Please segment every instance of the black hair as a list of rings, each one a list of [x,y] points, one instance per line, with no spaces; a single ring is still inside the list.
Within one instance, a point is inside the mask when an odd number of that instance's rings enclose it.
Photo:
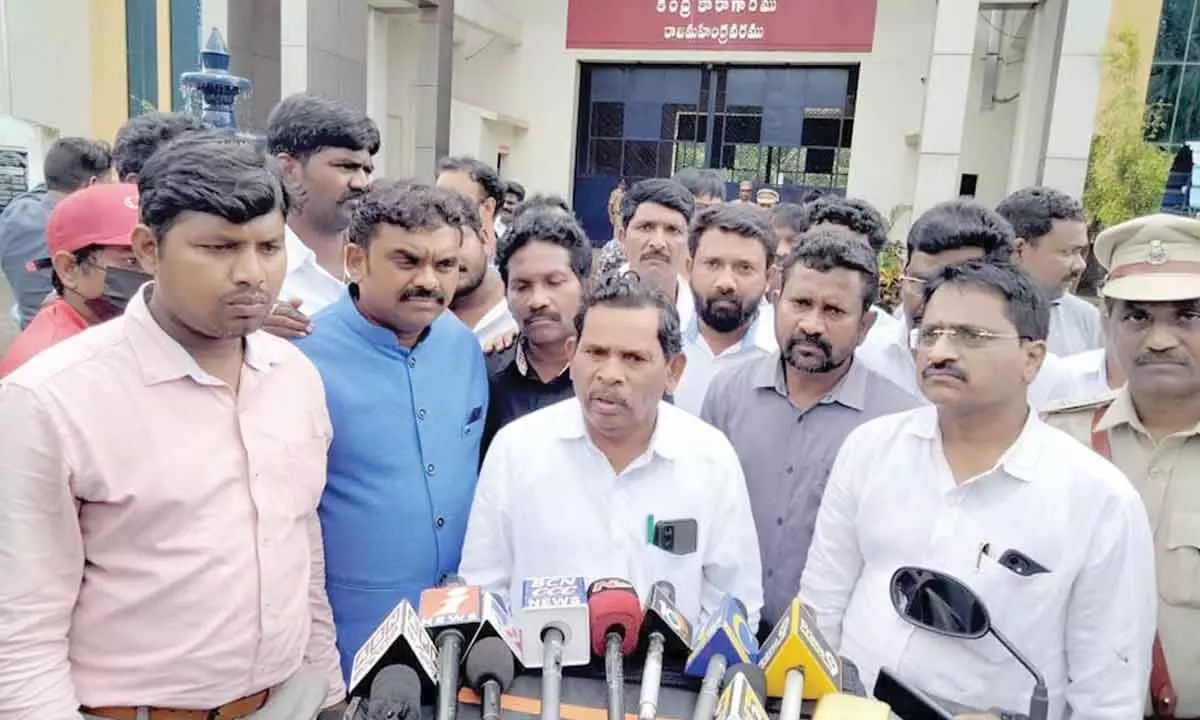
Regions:
[[[860,235],[865,236],[871,248],[876,252],[881,251],[887,241],[887,224],[883,217],[869,202],[855,198],[845,198],[835,195],[825,195],[807,205],[807,226],[804,231],[814,226],[826,223],[845,227]]]
[[[701,237],[708,231],[715,229],[756,240],[762,245],[765,255],[767,268],[773,263],[778,242],[769,224],[769,214],[764,210],[754,205],[742,203],[734,204],[720,203],[707,208],[698,214],[691,226],[688,239],[688,248],[690,256],[694,258],[698,249]]]
[[[693,195],[677,181],[657,178],[638,181],[624,193],[621,202],[621,228],[626,228],[640,206],[645,203],[657,204],[678,212],[684,216],[685,222],[690,224],[695,212],[695,203]]]
[[[492,167],[474,158],[466,156],[443,158],[439,164],[438,170],[439,174],[449,172],[464,172],[468,174],[473,182],[479,185],[484,191],[484,199],[491,198],[495,200],[497,207],[503,203],[507,185]]]
[[[219,216],[232,224],[242,224],[275,211],[287,213],[289,202],[281,180],[280,168],[274,158],[263,153],[248,141],[228,133],[212,131],[199,131],[179,136],[150,157],[138,177],[140,221],[151,228],[160,243],[181,214],[191,211]]]
[[[506,181],[505,194],[511,194],[516,196],[518,203],[523,202],[526,196],[526,191],[523,185],[516,181]]]
[[[726,191],[726,185],[723,174],[719,170],[708,168],[694,168],[690,167],[682,169],[675,174],[673,178],[697,198],[704,196],[715,197],[724,202]]]
[[[979,248],[984,252],[984,256],[994,261],[1007,261],[1011,256],[1014,248],[1015,236],[1011,225],[995,212],[974,201],[962,199],[957,199],[939,203],[921,215],[912,226],[907,237],[907,252],[909,259],[916,251],[932,255],[964,248]]]
[[[965,286],[991,293],[998,296],[1004,301],[1005,315],[1015,328],[1019,337],[1029,340],[1044,341],[1048,337],[1050,322],[1049,306],[1045,298],[1025,272],[1012,263],[976,259],[945,266],[924,285],[924,301],[927,305],[935,292],[943,286]]]
[[[658,339],[663,353],[669,359],[682,353],[682,339],[677,308],[660,291],[639,279],[635,272],[611,274],[600,279],[587,294],[575,319],[576,336],[581,338],[587,312],[592,308],[600,306],[624,309],[656,309],[659,317]]]
[[[471,229],[478,238],[483,238],[483,226],[478,204],[471,199],[464,196],[460,193],[454,192],[448,192],[452,196],[449,202],[459,218],[457,225],[461,230]],[[408,182],[407,186],[411,187],[416,183]]]
[[[1028,187],[1016,191],[1003,200],[996,208],[996,212],[1011,224],[1017,237],[1034,244],[1053,230],[1053,220],[1085,221],[1082,205],[1074,198],[1060,191],[1047,187]]]
[[[348,241],[366,249],[377,226],[385,224],[395,226],[408,231],[435,230],[445,227],[452,227],[459,231],[465,226],[479,227],[477,210],[458,193],[408,181],[378,180],[372,183],[361,197],[348,229]]]
[[[47,153],[44,162],[44,176],[47,188],[52,191],[68,193],[73,192],[86,186],[92,178],[103,175],[111,170],[113,161],[111,147],[102,141],[78,137],[65,137],[54,142]]]
[[[581,283],[585,283],[591,271],[592,261],[592,247],[583,229],[572,216],[545,209],[524,212],[518,216],[498,244],[496,255],[496,260],[500,274],[506,285],[509,279],[509,264],[512,257],[518,250],[533,242],[543,242],[560,246],[568,252],[571,269]]]
[[[537,194],[523,201],[514,212],[513,217],[513,222],[524,213],[535,210],[560,210],[569,216],[574,217],[574,213],[565,199],[558,195],[544,194]]]
[[[793,248],[781,265],[782,288],[786,286],[793,269],[798,265],[823,273],[840,268],[860,273],[864,279],[863,311],[868,310],[876,301],[879,283],[879,271],[875,252],[864,245],[849,228],[842,226],[816,227],[799,236]]]
[[[771,221],[772,227],[777,227],[789,230],[796,235],[800,235],[808,230],[811,225],[808,220],[811,204],[799,204],[783,202],[776,205],[771,211]]]
[[[140,173],[145,163],[156,150],[180,135],[185,133],[210,129],[207,124],[188,114],[180,112],[154,112],[133,117],[118,130],[113,151],[114,163],[118,178],[124,180],[131,175]]]
[[[268,151],[272,154],[285,153],[303,162],[324,149],[335,148],[353,151],[367,151],[372,157],[379,152],[381,142],[378,128],[373,120],[343,102],[324,96],[307,93],[296,93],[281,100],[269,114],[266,131]]]
[[[800,196],[800,204],[807,204],[815,201],[819,199],[833,194],[831,190],[820,188],[809,188]]]
[[[72,254],[76,264],[82,264],[87,262],[102,249],[100,245],[93,244],[86,246],[75,251]],[[52,287],[56,294],[61,297],[65,293],[65,288],[60,277],[51,264],[50,269],[50,278]]]

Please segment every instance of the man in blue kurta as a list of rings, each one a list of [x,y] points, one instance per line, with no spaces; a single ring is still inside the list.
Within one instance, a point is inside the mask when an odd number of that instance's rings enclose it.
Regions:
[[[416,604],[423,588],[437,584],[458,565],[476,481],[482,431],[487,412],[488,384],[483,354],[473,334],[446,308],[458,284],[462,227],[480,224],[474,209],[448,191],[383,181],[375,183],[362,198],[350,226],[346,257],[351,282],[344,297],[317,315],[311,335],[296,342],[322,375],[334,435],[328,458],[328,481],[319,509],[325,544],[327,589],[334,617],[343,672],[348,677],[355,652],[402,598]]]

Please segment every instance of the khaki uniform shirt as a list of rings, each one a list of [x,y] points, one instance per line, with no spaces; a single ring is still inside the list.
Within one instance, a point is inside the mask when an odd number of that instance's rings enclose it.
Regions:
[[[1113,461],[1133,483],[1143,499],[1154,534],[1159,598],[1158,627],[1169,672],[1178,697],[1177,717],[1200,718],[1200,425],[1165,438],[1156,444],[1137,417],[1127,387],[1090,401],[1051,411],[1045,421],[1090,446],[1096,408],[1107,406],[1094,429],[1107,432]]]

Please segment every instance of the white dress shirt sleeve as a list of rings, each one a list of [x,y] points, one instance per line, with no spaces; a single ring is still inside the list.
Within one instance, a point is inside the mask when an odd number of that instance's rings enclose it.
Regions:
[[[458,574],[468,583],[497,594],[508,603],[514,563],[508,499],[515,476],[514,455],[511,450],[513,436],[505,428],[496,435],[486,455],[478,481],[466,532]]]
[[[0,553],[0,673],[0,717],[15,720],[42,718],[79,718],[77,694],[71,680],[68,650],[72,614],[82,581],[84,558],[81,530],[60,434],[47,407],[31,390],[17,386],[0,386]]]
[[[859,427],[848,436],[834,462],[821,503],[814,532],[801,581],[799,597],[814,613],[820,631],[836,651],[840,648],[842,621],[853,591],[865,566],[857,530],[858,498],[862,483],[860,476],[864,471],[861,461],[871,443]]]
[[[716,609],[726,593],[732,595],[744,603],[751,628],[757,628],[763,603],[761,559],[757,534],[742,468],[734,450],[723,437],[717,436],[726,443],[727,457],[714,463],[713,471],[719,475],[718,481],[721,492],[713,514],[714,527],[706,545],[701,592],[701,623]]]
[[[346,695],[339,655],[336,648],[334,623],[325,587],[325,561],[323,551],[323,540],[318,516],[314,511],[308,523],[308,533],[312,557],[309,597],[311,612],[311,624],[309,640],[305,652],[305,663],[323,672],[329,683],[328,692],[324,706],[328,707],[344,700]]]
[[[1075,720],[1115,720],[1141,717],[1146,700],[1151,666],[1151,652],[1156,623],[1157,597],[1153,541],[1145,509],[1138,497],[1130,495],[1127,501],[1105,513],[1103,522],[1092,537],[1084,567],[1074,584],[1066,613],[1067,686],[1066,701]]]

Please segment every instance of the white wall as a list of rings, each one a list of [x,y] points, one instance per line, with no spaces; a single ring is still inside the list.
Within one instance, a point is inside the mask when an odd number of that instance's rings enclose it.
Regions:
[[[44,181],[44,162],[46,153],[59,135],[56,131],[6,115],[0,117],[0,148],[11,148],[23,150],[27,153],[28,169],[28,186],[32,186]]]
[[[1023,38],[1029,26],[1022,27],[1023,11],[1008,12],[1002,27],[1001,63],[998,86],[994,95],[1002,100],[1016,98],[1008,102],[997,103],[991,110],[982,109],[985,99],[984,81],[986,65],[985,61],[988,38],[992,28],[982,18],[977,26],[976,48],[973,61],[959,173],[974,173],[979,175],[976,199],[988,205],[995,205],[1008,194],[1008,180],[1017,116],[1021,101],[1022,69],[1021,60],[1023,48],[1013,46],[1015,38]]]
[[[0,41],[0,115],[9,114],[28,122],[55,129],[65,135],[90,136],[92,131],[91,50],[88,0],[56,0],[52,2],[23,0],[0,0],[0,16],[4,21]]]

